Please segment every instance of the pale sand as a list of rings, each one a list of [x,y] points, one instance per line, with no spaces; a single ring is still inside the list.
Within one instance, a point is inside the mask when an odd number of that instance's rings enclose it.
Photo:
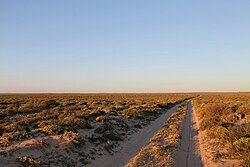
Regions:
[[[131,135],[125,141],[120,144],[121,145],[114,150],[116,151],[113,155],[107,154],[101,156],[95,160],[91,162],[92,163],[87,166],[100,167],[121,167],[127,164],[131,158],[133,158],[149,141],[152,136],[158,132],[161,127],[165,124],[167,120],[176,110],[181,104],[180,104],[168,110],[164,113],[158,118],[149,125],[139,131],[138,132]]]
[[[174,164],[170,166],[175,167],[199,167],[203,166],[200,155],[198,147],[199,147],[198,140],[198,134],[195,120],[193,114],[192,108],[192,104],[193,103],[189,102],[187,111],[187,115],[185,121],[183,125],[182,134],[182,138],[181,138],[179,146],[174,158]]]

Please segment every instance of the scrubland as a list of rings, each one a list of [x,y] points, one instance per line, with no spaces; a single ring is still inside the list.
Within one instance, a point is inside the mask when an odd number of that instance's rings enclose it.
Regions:
[[[210,93],[202,94],[197,98],[193,100],[195,114],[198,122],[200,143],[200,148],[202,153],[202,157],[205,164],[205,166],[211,165],[216,166],[250,166],[250,93]]]
[[[90,166],[94,162],[100,161],[107,154],[112,155],[116,154],[116,148],[130,136],[149,126],[152,122],[158,118],[171,107],[182,104],[169,118],[158,132],[154,134],[148,143],[128,162],[127,166],[131,167],[146,166],[168,166],[174,163],[174,157],[179,148],[179,143],[182,138],[182,130],[190,128],[184,128],[187,111],[187,102],[192,100],[195,122],[197,125],[198,141],[198,145],[204,166],[250,166],[250,93],[191,93],[187,94],[0,94],[0,166]],[[192,113],[192,104],[189,110]]]
[[[173,156],[177,148],[178,143],[181,138],[181,133],[182,123],[184,122],[187,110],[187,103],[184,103],[184,104],[177,108],[177,109],[170,117],[166,122],[164,126],[159,130],[141,150],[126,166],[127,167],[133,167],[154,166],[167,166],[174,162]]]
[[[19,165],[30,166],[82,166],[87,164],[101,156],[105,152],[113,154],[113,149],[130,134],[145,126],[158,117],[162,112],[187,98],[192,97],[187,94],[14,94],[2,94],[0,97],[0,150],[0,166],[7,166]]]

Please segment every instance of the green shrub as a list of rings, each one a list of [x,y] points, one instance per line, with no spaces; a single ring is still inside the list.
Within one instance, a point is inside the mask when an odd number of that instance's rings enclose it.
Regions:
[[[61,134],[65,131],[64,130],[60,125],[46,125],[48,126],[44,126],[41,130],[42,132],[50,136],[51,135],[56,135]]]
[[[91,126],[88,122],[88,121],[82,118],[77,118],[73,116],[68,116],[70,117],[65,117],[61,122],[62,125],[69,126],[79,127],[86,128],[91,128]]]

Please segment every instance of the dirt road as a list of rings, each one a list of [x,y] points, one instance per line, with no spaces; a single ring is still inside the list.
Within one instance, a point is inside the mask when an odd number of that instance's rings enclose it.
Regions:
[[[192,107],[192,103],[190,101],[188,105],[188,106],[186,119],[182,130],[182,139],[180,140],[180,144],[177,152],[175,156],[174,164],[170,167],[201,167],[203,166],[201,160],[201,159],[197,150],[198,141],[197,136],[197,130],[195,130],[195,126],[196,126],[193,115]]]
[[[159,130],[165,123],[172,113],[176,111],[177,107],[181,105],[182,104],[180,104],[168,110],[164,113],[158,118],[149,125],[142,129],[137,133],[132,134],[128,139],[121,143],[121,144],[117,149],[115,154],[113,155],[108,154],[104,155],[92,162],[91,166],[113,167],[121,167],[125,165],[129,162],[129,160],[135,156],[137,152],[139,152],[142,147],[148,142],[153,135],[159,131]]]

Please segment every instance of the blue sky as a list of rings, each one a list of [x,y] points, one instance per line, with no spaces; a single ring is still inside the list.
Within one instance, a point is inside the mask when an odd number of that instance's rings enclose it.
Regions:
[[[204,1],[194,0],[186,1],[182,0],[173,1],[163,0],[156,1],[136,0],[116,1],[76,0],[72,1],[60,0],[44,0],[40,1],[28,0],[0,0],[0,92],[175,92],[198,91],[250,91],[250,0],[219,0]]]

